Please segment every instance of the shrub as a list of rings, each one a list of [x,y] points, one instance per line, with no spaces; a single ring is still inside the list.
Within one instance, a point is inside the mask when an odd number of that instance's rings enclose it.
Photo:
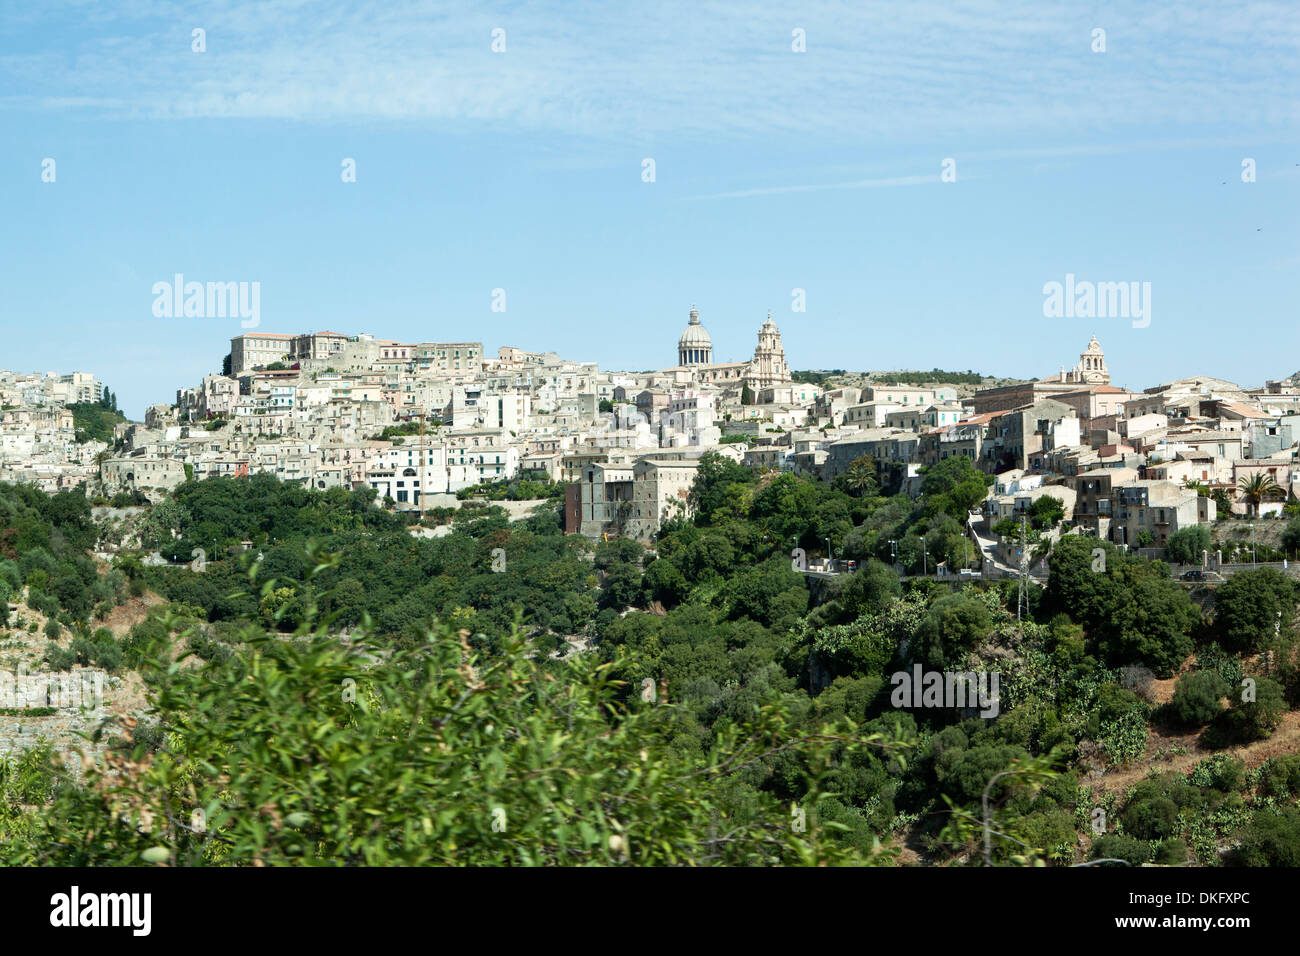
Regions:
[[[43,656],[44,660],[53,671],[68,671],[76,662],[76,656],[71,649],[61,647],[51,641],[47,646]]]
[[[1133,866],[1138,866],[1151,860],[1152,850],[1148,843],[1125,835],[1111,834],[1102,837],[1095,841],[1092,848],[1092,859],[1123,859]]]
[[[1267,796],[1284,799],[1300,792],[1300,754],[1290,754],[1267,761],[1261,769],[1260,780],[1260,790]]]
[[[1162,842],[1158,848],[1154,862],[1163,865],[1179,865],[1187,861],[1188,853],[1188,847],[1184,840],[1176,838],[1170,838]]]
[[[1223,710],[1222,700],[1230,693],[1231,687],[1216,671],[1202,670],[1182,676],[1178,679],[1169,709],[1177,721],[1186,726],[1201,726],[1214,720]]]

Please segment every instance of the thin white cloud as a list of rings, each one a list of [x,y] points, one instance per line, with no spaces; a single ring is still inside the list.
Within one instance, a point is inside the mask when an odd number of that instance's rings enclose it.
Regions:
[[[939,175],[925,175],[882,178],[825,184],[808,184],[762,187],[751,189],[694,196],[684,198],[688,200],[705,200],[743,198],[791,193],[798,193],[829,190],[881,188],[927,184],[940,182]]]
[[[753,4],[667,0],[647,7],[576,1],[454,9],[411,0],[330,3],[229,0],[200,7],[161,0],[128,0],[108,6],[77,0],[4,6],[0,32],[19,53],[0,55],[0,80],[11,106],[151,118],[247,118],[327,122],[373,120],[551,132],[637,142],[706,135],[714,139],[809,136],[850,141],[968,133],[1050,135],[1052,141],[1172,125],[1251,124],[1294,132],[1300,119],[1300,22],[1288,0],[1227,4],[1208,0],[1150,3],[1139,10],[1079,11],[1034,0],[912,0],[906,4],[813,0],[787,12]],[[206,29],[207,53],[190,52],[190,30]],[[1091,30],[1107,30],[1107,53],[1091,53]],[[491,52],[491,30],[506,30],[506,53]],[[791,51],[792,30],[806,31],[807,53]]]

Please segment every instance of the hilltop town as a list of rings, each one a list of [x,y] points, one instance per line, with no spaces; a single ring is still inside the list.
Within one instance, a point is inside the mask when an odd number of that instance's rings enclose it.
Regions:
[[[617,535],[649,541],[667,518],[690,511],[688,494],[703,454],[710,449],[747,466],[834,481],[865,457],[890,493],[919,492],[921,468],[958,455],[997,479],[978,516],[986,544],[1002,536],[999,551],[975,551],[964,566],[1015,561],[1015,534],[995,535],[1046,495],[1058,500],[1062,518],[1082,531],[1127,547],[1161,550],[1179,530],[1234,515],[1271,516],[1295,496],[1300,387],[1293,378],[1249,387],[1201,375],[1134,390],[1113,386],[1102,347],[1094,336],[1072,366],[1033,380],[985,387],[901,384],[846,375],[853,387],[826,376],[793,376],[777,325],[768,314],[749,360],[721,362],[695,307],[677,342],[675,364],[644,374],[601,370],[597,364],[503,346],[490,358],[481,342],[405,342],[327,331],[298,334],[246,333],[233,338],[221,370],[176,393],[174,403],[149,406],[143,422],[118,421],[101,441],[76,429],[71,408],[102,404],[103,385],[87,374],[0,374],[0,480],[31,482],[47,492],[85,484],[93,495],[119,502],[158,500],[186,479],[265,473],[315,489],[366,488],[397,512],[419,512],[455,504],[469,490],[527,480],[566,486],[565,530],[594,538]]]

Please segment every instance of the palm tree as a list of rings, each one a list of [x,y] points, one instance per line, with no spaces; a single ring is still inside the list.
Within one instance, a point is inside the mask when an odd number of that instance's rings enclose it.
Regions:
[[[1239,481],[1239,488],[1257,517],[1260,505],[1265,499],[1276,496],[1282,489],[1271,476],[1261,473],[1256,473],[1247,477],[1242,477]]]
[[[845,490],[856,497],[864,497],[876,491],[878,484],[874,461],[865,456],[861,456],[854,460],[845,471],[842,484]]]

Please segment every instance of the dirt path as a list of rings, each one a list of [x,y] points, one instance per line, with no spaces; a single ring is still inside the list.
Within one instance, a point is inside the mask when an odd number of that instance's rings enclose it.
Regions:
[[[1269,758],[1300,752],[1300,712],[1286,712],[1278,727],[1268,739],[1216,751],[1204,746],[1200,741],[1200,734],[1164,736],[1153,731],[1148,741],[1146,753],[1134,764],[1109,772],[1088,774],[1081,782],[1100,791],[1121,791],[1144,779],[1150,771],[1188,773],[1201,761],[1217,753],[1226,754],[1245,761],[1247,769],[1254,768]],[[1157,750],[1184,747],[1186,754],[1155,760],[1154,755]]]
[[[127,635],[132,627],[146,618],[150,609],[167,603],[163,597],[151,591],[146,591],[141,597],[131,597],[122,605],[114,607],[103,621],[95,622],[95,627],[108,627],[115,637],[120,640]]]

